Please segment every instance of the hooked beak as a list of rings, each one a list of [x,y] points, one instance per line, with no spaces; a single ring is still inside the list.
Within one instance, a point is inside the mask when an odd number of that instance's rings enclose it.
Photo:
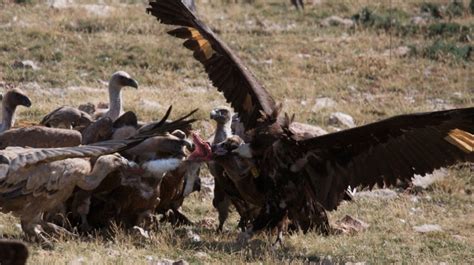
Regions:
[[[31,108],[32,103],[30,99],[28,97],[24,96],[23,98],[22,96],[21,105],[22,105],[29,108],[30,106]]]
[[[134,87],[136,89],[138,89],[138,82],[134,79],[130,78],[127,80],[127,84],[126,84],[127,86]]]

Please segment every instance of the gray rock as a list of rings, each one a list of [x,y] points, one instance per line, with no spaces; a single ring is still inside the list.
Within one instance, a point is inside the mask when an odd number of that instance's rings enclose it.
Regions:
[[[22,69],[26,69],[39,70],[40,68],[38,67],[36,63],[30,60],[24,60],[22,61],[15,61],[12,66],[13,68]]]
[[[315,103],[313,107],[312,106],[312,111],[315,112],[322,110],[322,109],[334,107],[336,104],[336,100],[335,102],[332,98],[326,97],[323,97],[315,99]]]
[[[442,226],[440,226],[436,224],[424,224],[422,225],[413,227],[414,231],[421,233],[439,232],[443,231],[441,227]]]
[[[322,20],[320,23],[323,26],[343,26],[347,28],[350,28],[354,26],[354,20],[342,18],[338,16],[331,16]]]
[[[415,25],[427,25],[428,23],[428,19],[425,18],[421,16],[415,16],[411,18],[411,23]]]
[[[423,189],[425,189],[430,186],[434,183],[443,179],[446,177],[447,173],[446,169],[441,169],[439,170],[435,170],[432,174],[428,174],[424,176],[419,175],[415,175],[412,179],[412,182],[415,187],[419,187]]]
[[[375,189],[377,190],[367,191],[355,192],[353,196],[356,197],[376,198],[385,199],[394,199],[398,197],[398,195],[395,191],[388,189]]]
[[[338,126],[342,125],[348,128],[352,128],[355,127],[355,123],[353,119],[350,115],[340,112],[335,112],[331,114],[328,120],[329,125]]]

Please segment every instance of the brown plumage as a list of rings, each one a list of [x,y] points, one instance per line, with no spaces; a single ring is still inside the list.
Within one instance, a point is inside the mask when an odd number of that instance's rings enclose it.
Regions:
[[[303,140],[296,138],[289,128],[293,118],[280,115],[280,110],[270,95],[243,64],[239,58],[202,22],[179,1],[169,0],[151,1],[147,11],[159,19],[161,23],[180,26],[179,28],[169,31],[170,35],[185,39],[184,46],[194,52],[194,56],[204,67],[214,85],[221,91],[237,113],[251,139],[249,144],[242,145],[235,150],[231,151],[241,156],[252,158],[258,171],[255,178],[256,189],[264,199],[260,203],[262,210],[245,235],[250,236],[253,232],[268,227],[277,227],[286,217],[305,231],[314,226],[320,225],[325,222],[322,212],[335,209],[343,199],[348,198],[346,193],[347,187],[371,187],[375,185],[392,185],[399,179],[410,180],[414,174],[427,174],[438,168],[473,159],[474,108],[467,108],[399,116],[348,130]]]
[[[5,265],[25,265],[29,254],[27,246],[23,242],[14,240],[0,239],[0,264]]]
[[[50,113],[45,116],[39,124],[43,125],[47,127],[58,128],[70,129],[75,128],[84,128],[88,126],[92,123],[92,117],[88,114],[82,111],[72,107],[67,106],[63,106],[54,110]]]
[[[13,146],[22,147],[42,148],[63,147],[77,146],[81,144],[82,138],[81,133],[77,131],[68,129],[51,128],[40,126],[34,126],[30,127],[18,128],[8,130],[1,134],[0,135],[0,149]]]
[[[188,220],[178,211],[183,201],[189,193],[186,189],[186,184],[198,178],[198,170],[202,161],[211,154],[210,149],[201,153],[199,146],[185,160],[184,149],[190,146],[184,141],[177,141],[174,135],[168,134],[162,136],[159,141],[148,142],[144,141],[136,147],[143,152],[144,158],[137,160],[141,167],[141,171],[134,174],[124,175],[118,177],[112,174],[106,177],[102,183],[92,192],[91,208],[79,214],[87,214],[87,222],[93,228],[101,228],[108,225],[112,220],[127,227],[132,227],[136,225],[145,226],[152,224],[154,211],[162,213],[172,210],[174,214],[184,220]],[[87,202],[87,194],[81,193],[78,199]],[[161,150],[161,154],[157,154],[157,150]],[[151,145],[148,149],[144,145]],[[174,149],[169,147],[175,145]],[[145,153],[154,153],[147,155]]]
[[[165,123],[166,118],[170,115],[171,107],[163,119],[154,128],[128,139],[122,140],[112,140],[85,146],[60,148],[25,148],[15,147],[0,151],[0,209],[4,212],[10,212],[20,217],[23,230],[27,235],[35,237],[47,242],[42,233],[41,229],[35,229],[38,225],[49,232],[55,232],[59,229],[53,224],[43,221],[42,213],[53,210],[67,200],[76,186],[84,190],[94,190],[108,174],[117,169],[135,167],[135,165],[119,155],[106,155],[116,152],[123,151],[136,145],[148,138],[172,130],[178,129],[194,121],[193,119],[185,119],[192,113],[171,123]],[[93,166],[88,158],[99,157]]]
[[[232,203],[240,215],[239,228],[245,231],[246,225],[254,218],[253,214],[257,212],[258,207],[253,206],[245,201],[232,180],[229,175],[236,171],[227,167],[227,173],[222,163],[226,162],[230,165],[236,166],[243,165],[234,159],[241,160],[243,159],[233,156],[226,157],[221,157],[221,161],[210,161],[207,163],[209,170],[215,181],[213,204],[213,206],[217,209],[219,221],[218,231],[222,231],[229,212],[229,208]],[[232,124],[232,111],[226,107],[219,107],[213,109],[210,114],[210,118],[216,122],[216,129],[211,142],[212,145],[216,145],[227,140],[228,144],[238,138],[232,137],[231,122]],[[238,170],[240,174],[246,169],[239,167]],[[244,142],[238,141],[237,146]],[[235,179],[237,176],[231,176]]]

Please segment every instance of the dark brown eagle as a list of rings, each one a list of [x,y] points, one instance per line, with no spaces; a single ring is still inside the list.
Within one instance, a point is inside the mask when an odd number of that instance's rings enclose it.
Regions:
[[[252,199],[251,203],[256,204],[261,210],[247,231],[247,236],[264,228],[279,226],[287,218],[292,224],[305,231],[327,221],[324,210],[334,210],[347,196],[348,187],[366,187],[371,188],[375,185],[393,185],[398,180],[410,181],[414,174],[424,175],[438,168],[448,166],[463,161],[474,161],[474,108],[455,109],[443,111],[402,115],[352,129],[307,139],[296,137],[288,125],[294,120],[286,115],[280,115],[280,109],[266,89],[261,85],[237,55],[222,41],[179,0],[154,0],[146,10],[164,24],[180,26],[168,32],[172,36],[185,39],[184,46],[193,51],[194,58],[202,64],[214,86],[220,91],[238,114],[251,140],[248,144],[238,147],[237,153],[242,154],[245,149],[251,164],[253,188],[240,189],[242,197]],[[252,194],[244,195],[251,190]]]

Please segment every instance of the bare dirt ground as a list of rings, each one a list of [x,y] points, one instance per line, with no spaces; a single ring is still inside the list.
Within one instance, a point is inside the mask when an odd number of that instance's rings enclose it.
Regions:
[[[474,20],[469,2],[402,0],[382,1],[316,0],[307,4],[305,12],[297,12],[284,0],[256,1],[250,4],[211,0],[197,0],[198,13],[235,50],[288,113],[296,113],[298,121],[315,124],[331,132],[345,126],[330,124],[329,117],[332,112],[343,112],[353,117],[357,126],[397,114],[474,106],[473,36]],[[212,133],[213,125],[208,119],[208,113],[214,107],[225,103],[224,98],[211,85],[201,67],[178,40],[165,35],[167,29],[145,13],[146,1],[130,0],[117,1],[57,0],[9,0],[0,2],[0,86],[19,86],[32,98],[33,107],[19,110],[19,123],[38,122],[43,115],[61,105],[77,106],[86,102],[107,102],[106,82],[112,73],[124,69],[140,82],[139,90],[124,89],[125,110],[134,110],[142,120],[152,120],[160,117],[169,105],[173,104],[177,116],[199,107],[197,128],[206,136]],[[472,165],[460,165],[446,171],[444,178],[416,195],[397,191],[394,196],[358,196],[354,202],[344,204],[329,216],[332,223],[346,215],[361,219],[370,226],[365,230],[354,234],[322,236],[314,233],[287,235],[284,247],[275,251],[270,248],[273,236],[260,234],[246,248],[234,244],[237,234],[237,214],[232,215],[224,233],[216,234],[217,214],[212,207],[210,193],[193,194],[184,204],[183,211],[195,222],[194,226],[175,229],[167,225],[162,225],[146,237],[135,231],[124,231],[118,228],[110,232],[82,238],[58,238],[54,250],[45,250],[31,243],[30,264],[154,264],[163,259],[182,260],[192,263],[301,263],[312,262],[423,263],[474,263],[474,170]],[[8,237],[23,239],[17,219],[8,214],[0,214],[0,233]],[[417,232],[414,228],[427,224],[438,225],[436,232]],[[18,62],[31,60],[36,66],[22,66]]]

